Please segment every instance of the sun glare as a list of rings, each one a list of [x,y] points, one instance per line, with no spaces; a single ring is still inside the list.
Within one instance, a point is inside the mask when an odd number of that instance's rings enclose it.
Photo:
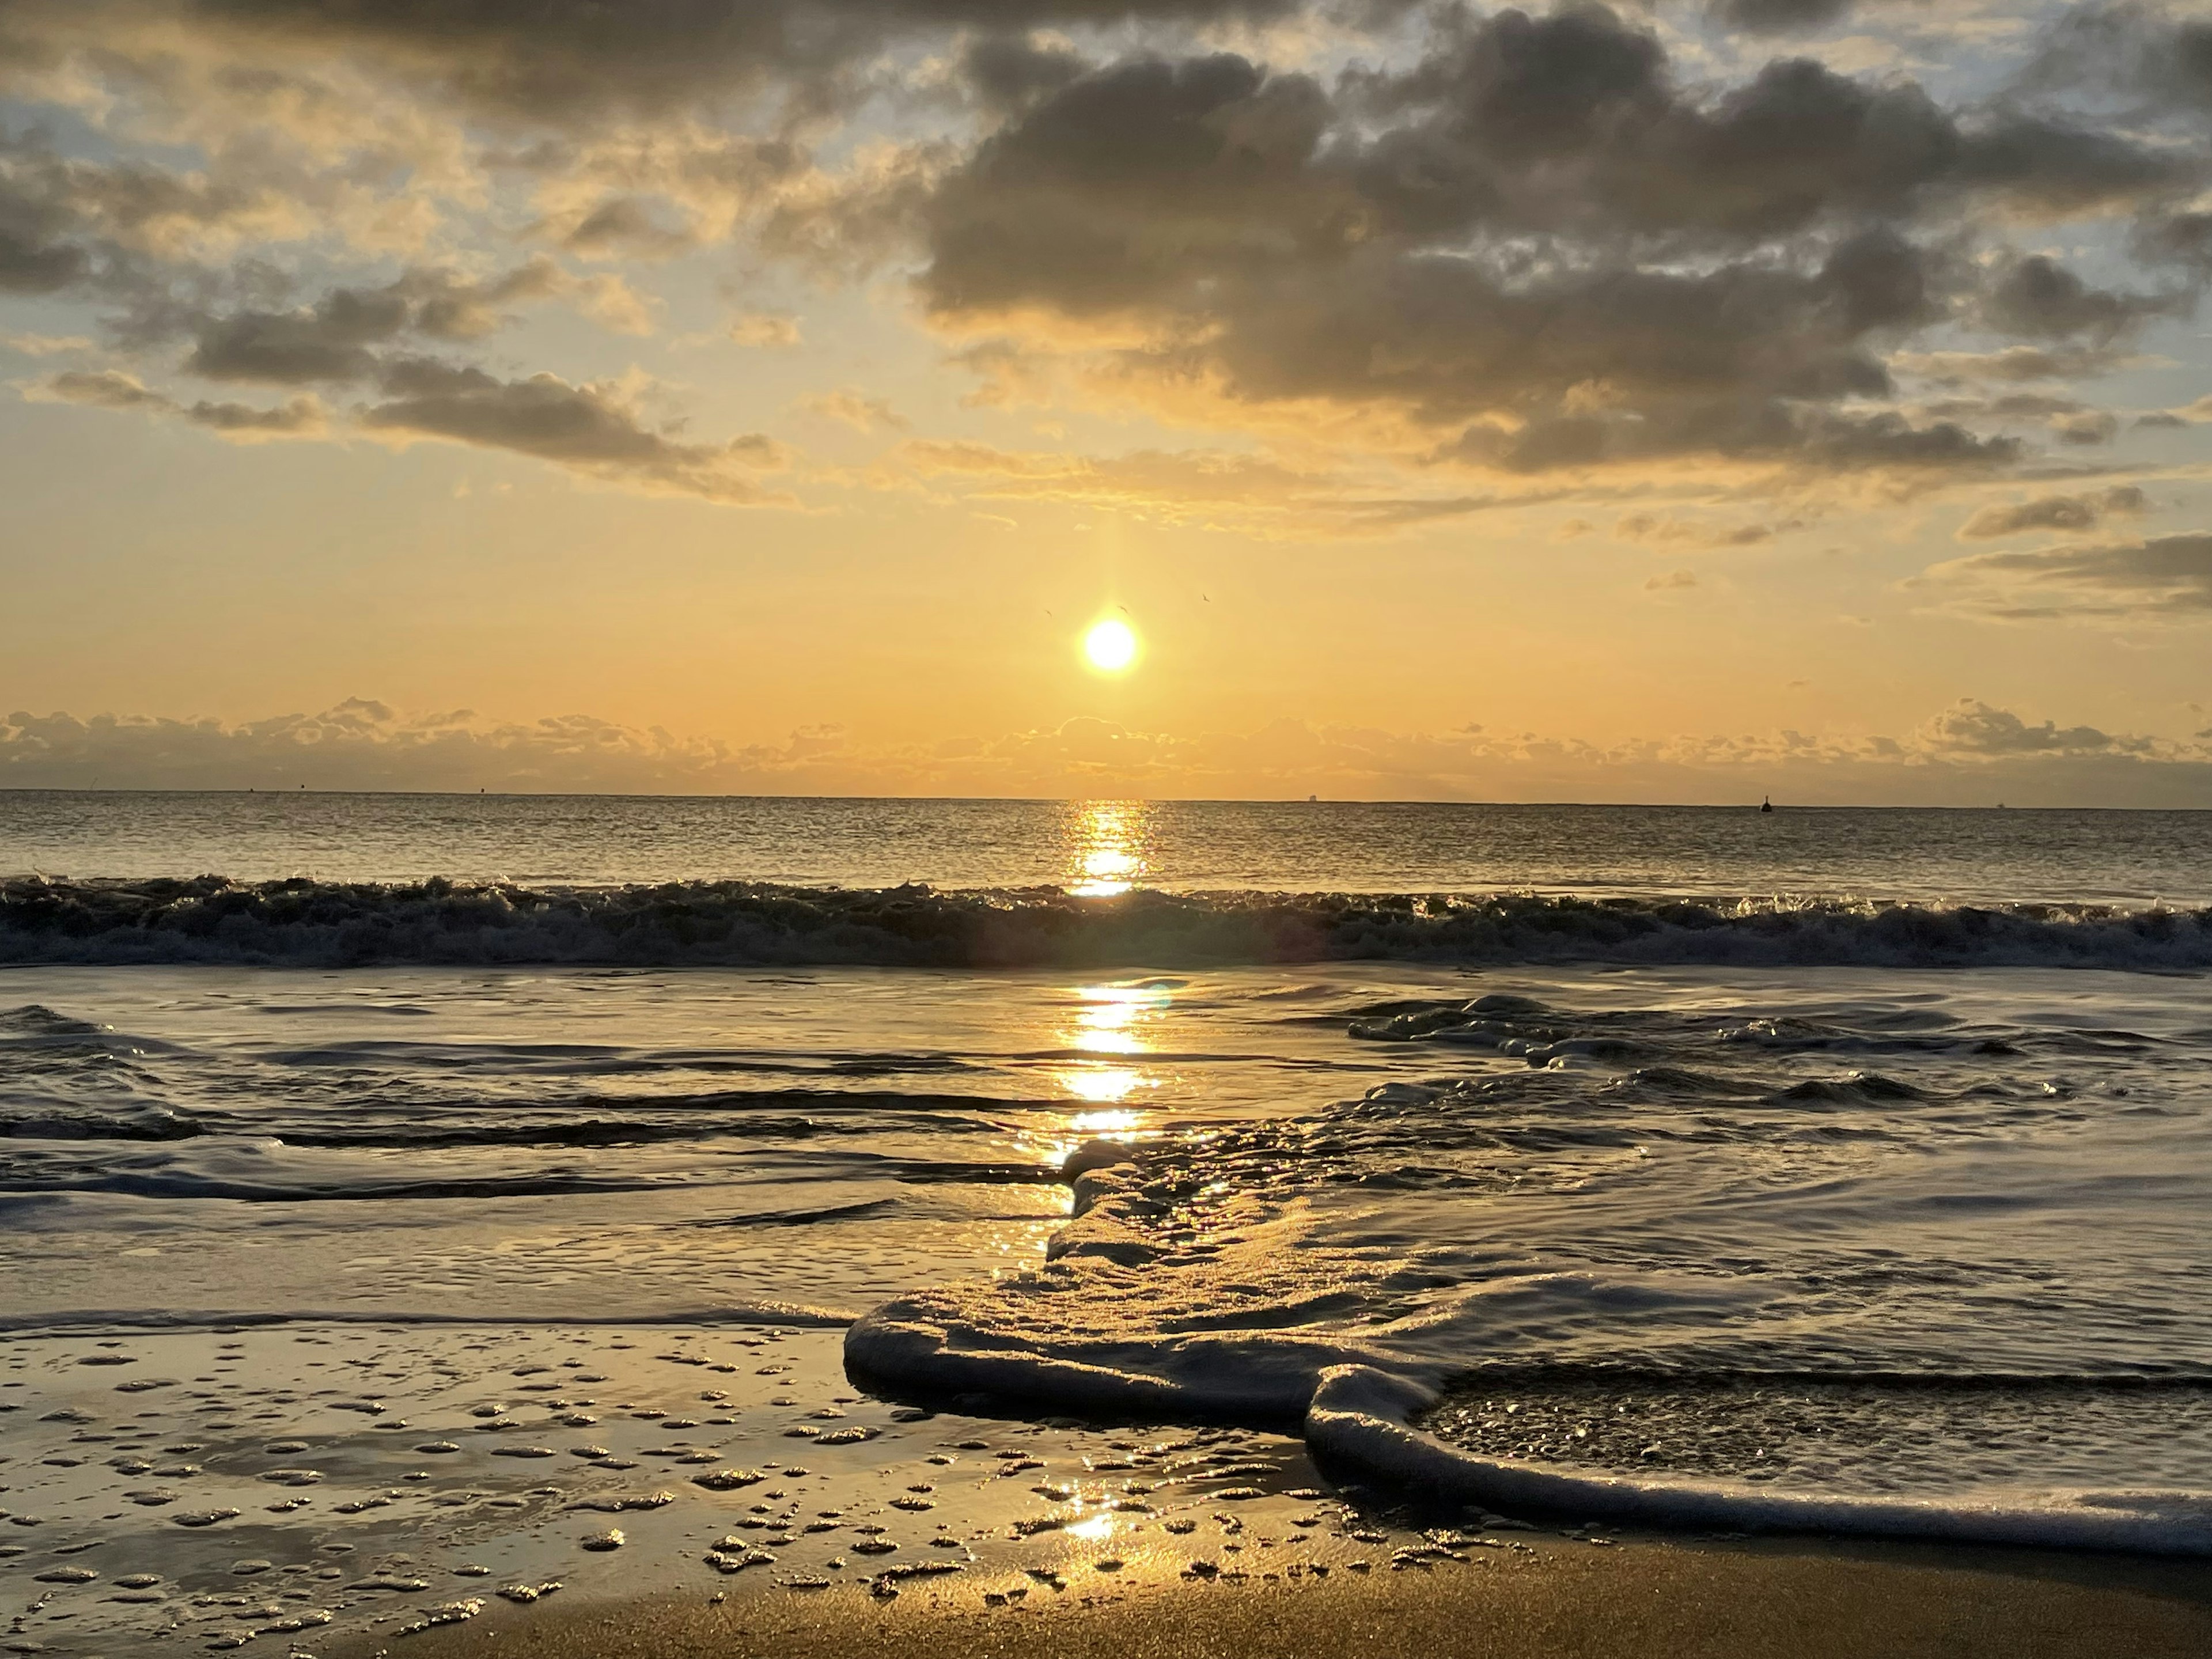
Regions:
[[[1125,671],[1134,662],[1139,645],[1136,635],[1126,623],[1109,618],[1096,623],[1084,638],[1084,653],[1091,664],[1102,672],[1112,673]]]

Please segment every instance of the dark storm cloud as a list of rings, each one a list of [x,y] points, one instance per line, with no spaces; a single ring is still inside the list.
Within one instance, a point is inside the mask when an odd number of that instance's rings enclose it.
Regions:
[[[606,387],[570,383],[548,373],[507,381],[477,368],[410,358],[385,366],[380,384],[383,399],[361,412],[361,424],[370,430],[424,436],[483,447],[511,451],[634,487],[740,504],[770,499],[755,475],[784,464],[781,447],[757,435],[720,446],[687,443],[644,425],[637,412]]]

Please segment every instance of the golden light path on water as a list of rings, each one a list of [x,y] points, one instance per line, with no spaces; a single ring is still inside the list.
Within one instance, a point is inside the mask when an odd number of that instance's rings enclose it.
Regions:
[[[1056,1165],[1085,1140],[1140,1139],[1155,1133],[1140,1100],[1162,1080],[1142,1060],[1158,1047],[1154,1036],[1172,1006],[1173,987],[1158,981],[1084,984],[1070,987],[1060,1001],[1048,1041],[1064,1057],[1049,1072],[1055,1090],[1074,1106],[1054,1133],[1032,1139],[1040,1162]],[[1100,801],[1070,804],[1061,822],[1068,875],[1064,889],[1073,896],[1106,901],[1132,890],[1146,875],[1151,807],[1144,802]]]
[[[1106,897],[1128,892],[1147,875],[1152,807],[1145,802],[1103,801],[1070,804],[1060,826],[1067,848],[1068,878],[1065,890],[1079,897]]]

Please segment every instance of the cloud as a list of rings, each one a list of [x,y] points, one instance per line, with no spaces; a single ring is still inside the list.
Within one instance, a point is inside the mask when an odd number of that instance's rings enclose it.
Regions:
[[[658,222],[646,204],[631,197],[615,197],[596,205],[561,238],[564,247],[593,257],[628,256],[665,258],[690,249],[696,242],[688,229],[671,228]]]
[[[767,490],[757,475],[787,466],[789,458],[781,447],[757,434],[716,446],[685,442],[644,426],[634,403],[612,385],[570,383],[548,373],[507,381],[477,368],[410,358],[386,366],[378,386],[382,398],[360,412],[360,425],[368,431],[400,438],[429,438],[528,455],[580,473],[651,493],[690,495],[732,505],[788,504],[788,498]]]
[[[744,313],[735,317],[728,326],[728,337],[734,343],[743,347],[787,349],[794,348],[801,343],[802,335],[798,319],[784,313]]]
[[[140,264],[228,251],[245,240],[298,234],[307,226],[307,216],[295,199],[265,182],[171,168],[149,161],[101,161],[60,155],[43,134],[17,135],[0,127],[0,293],[50,294],[97,283],[123,283]],[[5,56],[6,37],[0,33],[0,58]]]
[[[2069,345],[2059,349],[2014,344],[1995,351],[1974,352],[1954,350],[1895,353],[1889,360],[1889,367],[1898,374],[1917,376],[1944,387],[2080,380],[2142,365],[2143,360],[2111,346]]]
[[[489,120],[577,127],[703,112],[784,86],[817,104],[846,93],[854,70],[901,48],[975,26],[1026,28],[1142,22],[1177,27],[1262,21],[1293,10],[1291,0],[1024,0],[1018,8],[980,0],[755,0],[738,7],[710,0],[635,0],[615,10],[598,0],[455,0],[450,4],[362,3],[362,0],[14,0],[8,20],[15,52],[52,58],[106,52],[128,60],[189,43],[288,70],[337,60],[396,88]]]
[[[1693,572],[1685,568],[1679,568],[1670,572],[1654,575],[1646,579],[1643,586],[1646,591],[1659,592],[1692,588],[1698,586],[1698,580]]]
[[[517,302],[583,290],[600,303],[611,293],[618,319],[636,303],[618,278],[574,279],[550,260],[540,257],[495,278],[472,282],[443,268],[416,270],[379,289],[334,288],[314,305],[282,312],[249,310],[203,317],[187,325],[197,342],[183,368],[202,378],[278,384],[367,381],[380,371],[379,350],[412,337],[448,342],[476,341],[493,333],[508,320],[503,308]]]
[[[1850,15],[1854,0],[1711,0],[1710,13],[1717,21],[1754,34],[1803,33],[1830,25]]]
[[[574,715],[503,722],[465,711],[416,715],[358,696],[321,712],[245,722],[18,711],[0,718],[0,787],[235,787],[677,793],[946,794],[1079,798],[1103,793],[1189,799],[1333,799],[1748,802],[1768,792],[1790,802],[2026,803],[2212,805],[2212,755],[2201,746],[2027,720],[1966,699],[1902,738],[1815,736],[1789,730],[1723,738],[1659,738],[1608,744],[1495,731],[1475,720],[1448,733],[1407,732],[1281,719],[1244,732],[1157,732],[1089,716],[1039,728],[955,738],[926,745],[869,744],[836,726],[804,726],[775,741],[741,744]]]
[[[2051,426],[2051,434],[2063,444],[2081,447],[2095,447],[2111,442],[2119,429],[2119,422],[2116,416],[2108,411],[2086,410],[2054,419]]]
[[[1412,525],[1556,501],[1563,492],[1548,486],[1483,494],[1408,495],[1394,477],[1296,465],[1265,453],[1204,449],[1134,451],[1105,457],[1052,451],[1011,451],[974,441],[914,439],[900,446],[892,460],[930,487],[961,499],[1049,501],[1286,540],[1379,534]]]
[[[1952,423],[1916,428],[1890,408],[1889,352],[1946,317],[2032,341],[2051,369],[2187,306],[2186,292],[2107,293],[2039,255],[2003,260],[1994,278],[1953,252],[1960,229],[2127,212],[2194,187],[2199,158],[2007,103],[1952,111],[1907,80],[1856,81],[1809,60],[1776,60],[1733,86],[1679,79],[1657,32],[1594,4],[1546,15],[1449,13],[1418,63],[1351,73],[1335,86],[1228,55],[1134,58],[1053,72],[1012,99],[1014,114],[932,190],[920,216],[928,257],[919,286],[939,326],[1100,353],[1127,392],[1186,410],[1201,391],[1222,426],[1271,405],[1334,404],[1458,432],[1435,453],[1462,464],[1527,473],[1698,457],[1820,469],[1972,471],[2009,464],[2021,446]]]
[[[354,411],[355,429],[391,441],[434,440],[523,454],[581,475],[649,494],[689,495],[734,506],[792,505],[789,495],[766,488],[761,476],[787,469],[791,457],[782,447],[758,434],[714,445],[688,442],[645,424],[630,390],[611,384],[572,384],[547,373],[507,381],[476,368],[411,357],[382,364],[377,386],[380,399]],[[235,441],[331,436],[330,412],[316,397],[304,394],[274,408],[204,400],[185,403],[118,370],[56,374],[29,389],[28,398],[185,421]]]
[[[908,430],[911,423],[894,410],[887,399],[868,397],[855,390],[848,388],[805,399],[800,406],[807,411],[863,433]]]
[[[2148,510],[2148,500],[2140,487],[2114,485],[2100,492],[2084,495],[2051,495],[2015,503],[1993,504],[1978,509],[1956,532],[1960,540],[1990,539],[2033,531],[2084,532],[2096,527],[2107,516],[2137,516]]]
[[[1545,12],[1386,0],[460,0],[438,6],[341,0],[17,0],[0,6],[0,90],[55,114],[58,137],[0,136],[0,288],[99,308],[111,359],[141,379],[358,392],[368,428],[504,447],[640,487],[740,500],[753,485],[741,457],[592,412],[620,403],[588,356],[535,377],[479,365],[486,385],[430,398],[387,392],[390,379],[555,301],[623,334],[651,334],[710,259],[731,287],[769,267],[833,284],[890,271],[975,386],[975,404],[1121,404],[1206,434],[1182,463],[1101,454],[1048,480],[1001,469],[1002,489],[1098,491],[1229,522],[1214,488],[1248,489],[1247,520],[1281,523],[1297,498],[1324,527],[1415,524],[1550,487],[1626,492],[1664,471],[1728,473],[1727,487],[1896,497],[2011,470],[2034,453],[2112,442],[2119,417],[2073,401],[2035,418],[1966,390],[2066,380],[2131,364],[2142,331],[2185,314],[2212,264],[2196,256],[2212,163],[2178,82],[2120,119],[2075,76],[1844,71],[1869,56],[1759,43],[1844,21],[1844,0],[1711,0],[1699,18],[1572,0]],[[864,428],[894,430],[896,416],[819,384],[777,394]],[[739,345],[796,347],[797,318],[752,312],[730,325]],[[1951,27],[1932,8],[1898,0],[1883,12],[1912,39]],[[559,405],[596,458],[556,455],[541,433]],[[517,242],[547,251],[507,270]]]
[[[274,438],[308,438],[324,435],[327,422],[325,407],[313,396],[297,397],[276,408],[263,408],[231,402],[197,401],[188,404],[149,389],[134,377],[116,370],[63,373],[51,377],[33,389],[34,399],[177,418],[210,429],[238,442]]]
[[[2151,318],[2185,313],[2194,301],[2187,294],[2122,294],[2095,289],[2047,257],[2038,255],[2021,259],[1995,282],[1981,301],[1983,321],[1998,331],[2033,338],[2063,339],[2068,337],[2085,337],[2094,344],[2108,344]]]
[[[1970,612],[2009,620],[2081,618],[2192,621],[2212,616],[2212,533],[2192,532],[2133,542],[1969,556],[1933,566],[1908,585],[1933,592]]]
[[[89,337],[83,336],[53,336],[33,333],[0,334],[0,347],[26,356],[35,357],[70,355],[91,351],[95,343]]]
[[[1756,523],[1729,526],[1670,518],[1645,512],[1626,515],[1615,524],[1613,533],[1620,539],[1642,543],[1682,544],[1716,547],[1738,547],[1759,545],[1771,540],[1780,529],[1799,528],[1794,522],[1778,526]]]
[[[1936,750],[1990,757],[2039,754],[2072,754],[2120,750],[2142,751],[2152,747],[2144,740],[2118,738],[2086,725],[2061,730],[2051,720],[2033,726],[2014,714],[1969,697],[1938,714],[1921,730],[1926,746]]]

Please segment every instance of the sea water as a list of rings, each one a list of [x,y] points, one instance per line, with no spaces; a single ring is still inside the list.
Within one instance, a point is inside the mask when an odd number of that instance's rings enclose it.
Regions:
[[[2033,1488],[2148,1492],[2202,1510],[2212,1469],[2212,815],[1189,805],[12,794],[0,808],[0,1318],[18,1330],[210,1325],[264,1318],[855,1321],[854,1370],[896,1387],[976,1383],[1036,1410],[1113,1408],[1292,1421],[1330,1364],[1367,1364],[1423,1379],[1428,1436],[1501,1463],[1820,1496],[1959,1503]]]

